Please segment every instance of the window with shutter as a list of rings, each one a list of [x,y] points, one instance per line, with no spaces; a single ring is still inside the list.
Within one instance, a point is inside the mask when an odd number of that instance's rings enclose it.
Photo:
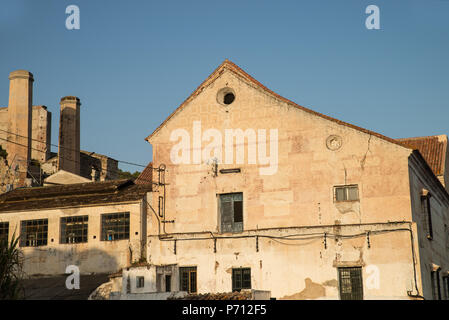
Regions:
[[[355,201],[359,200],[358,187],[357,185],[349,185],[345,186],[338,186],[334,187],[334,198],[335,202],[348,201]]]
[[[249,268],[236,268],[232,269],[232,291],[239,291],[242,289],[251,289],[251,269]]]
[[[223,194],[219,195],[220,221],[221,219],[221,232],[243,232],[243,197],[242,193],[233,193],[231,194]]]

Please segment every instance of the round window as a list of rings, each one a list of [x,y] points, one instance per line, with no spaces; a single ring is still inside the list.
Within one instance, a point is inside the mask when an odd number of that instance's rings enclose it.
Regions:
[[[233,89],[226,87],[221,89],[220,89],[217,94],[217,102],[223,105],[229,105],[233,103],[235,99],[235,93]]]

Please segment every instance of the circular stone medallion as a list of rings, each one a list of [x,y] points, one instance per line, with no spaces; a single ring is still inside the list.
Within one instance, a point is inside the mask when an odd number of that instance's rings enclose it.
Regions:
[[[342,139],[340,136],[336,135],[330,135],[326,140],[326,145],[329,150],[335,151],[341,148],[342,144]]]

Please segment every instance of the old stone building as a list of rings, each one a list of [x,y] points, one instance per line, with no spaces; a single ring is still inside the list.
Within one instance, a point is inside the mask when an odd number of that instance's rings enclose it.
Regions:
[[[153,207],[158,214],[149,214],[147,268],[138,268],[130,279],[128,270],[120,290],[124,298],[138,292],[147,294],[168,291],[211,293],[250,289],[271,291],[271,297],[282,299],[449,299],[449,197],[447,189],[447,137],[443,136],[398,140],[346,123],[295,104],[271,91],[230,61],[224,61],[147,139],[153,148],[153,167],[165,167],[163,179],[154,174]]]
[[[118,162],[110,157],[92,152],[80,150],[80,111],[81,103],[79,98],[72,96],[63,97],[60,102],[59,143],[57,153],[51,153],[51,130],[52,114],[48,111],[46,106],[33,106],[33,88],[34,78],[33,74],[25,70],[12,71],[9,77],[10,81],[9,107],[0,108],[0,147],[7,152],[7,161],[0,161],[1,184],[0,191],[4,192],[17,187],[42,185],[45,179],[60,170],[66,171],[91,180],[100,181],[117,179]],[[65,183],[62,174],[57,181],[53,177],[53,183]]]
[[[0,236],[11,238],[14,230],[20,230],[22,248],[30,258],[27,267],[29,273],[61,274],[68,264],[78,265],[82,273],[109,271],[112,279],[98,290],[115,299],[142,298],[164,299],[189,293],[209,294],[251,290],[278,299],[449,299],[449,184],[447,139],[446,135],[400,139],[393,139],[310,110],[274,93],[227,59],[146,139],[153,147],[153,160],[135,181],[107,181],[13,190],[0,196]],[[75,174],[65,169],[58,174],[71,181]],[[78,100],[69,98],[76,108]]]
[[[96,274],[112,273],[146,257],[146,234],[147,198],[151,191],[151,185],[136,185],[130,180],[113,180],[115,181],[92,182],[42,187],[20,188],[0,195],[0,238],[12,239],[14,235],[20,235],[20,246],[25,257],[24,270],[27,276],[52,276],[65,274],[67,266],[73,265],[78,267],[81,274]],[[63,291],[65,287],[58,290]]]

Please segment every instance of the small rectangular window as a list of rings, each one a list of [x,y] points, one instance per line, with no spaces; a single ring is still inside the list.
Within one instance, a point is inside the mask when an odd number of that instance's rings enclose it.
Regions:
[[[189,293],[196,293],[197,291],[197,268],[195,267],[181,267],[179,268],[180,280],[180,291],[185,291]]]
[[[434,270],[436,271],[431,271],[431,277],[432,291],[432,295],[434,300],[441,300],[440,280],[439,271],[439,270]]]
[[[243,232],[243,193],[232,193],[230,194],[223,194],[219,195],[219,203],[221,222],[221,232]]]
[[[232,291],[239,291],[242,289],[251,289],[251,269],[249,268],[236,268],[232,269]]]
[[[339,278],[339,282],[340,300],[363,300],[363,292],[362,271],[362,267],[343,267],[338,269]]]
[[[8,242],[9,232],[9,222],[0,222],[0,244],[3,241]]]
[[[443,276],[442,279],[442,285],[444,294],[444,298],[447,300],[449,300],[449,276]]]
[[[171,275],[165,275],[165,291],[167,292],[171,292]]]
[[[31,247],[42,246],[47,245],[48,229],[48,219],[40,219],[38,220],[29,220],[21,221],[21,233],[20,246],[25,247]]]
[[[421,196],[421,205],[423,217],[423,223],[427,236],[428,239],[431,240],[433,239],[432,217],[431,215],[430,194],[429,192],[428,194],[424,195]]]
[[[61,226],[60,228],[61,232],[61,238],[60,243],[66,244],[69,243],[83,243],[88,241],[88,216],[62,217],[60,222]]]
[[[136,288],[143,288],[144,286],[144,280],[145,280],[143,276],[140,276],[136,277]]]
[[[349,185],[345,186],[338,186],[334,187],[334,197],[336,202],[347,201],[355,201],[359,200],[358,187],[357,185]]]
[[[118,240],[129,239],[129,235],[130,221],[129,212],[120,212],[118,213],[106,214],[102,214],[101,217],[102,233],[101,240],[106,241],[111,241]]]

